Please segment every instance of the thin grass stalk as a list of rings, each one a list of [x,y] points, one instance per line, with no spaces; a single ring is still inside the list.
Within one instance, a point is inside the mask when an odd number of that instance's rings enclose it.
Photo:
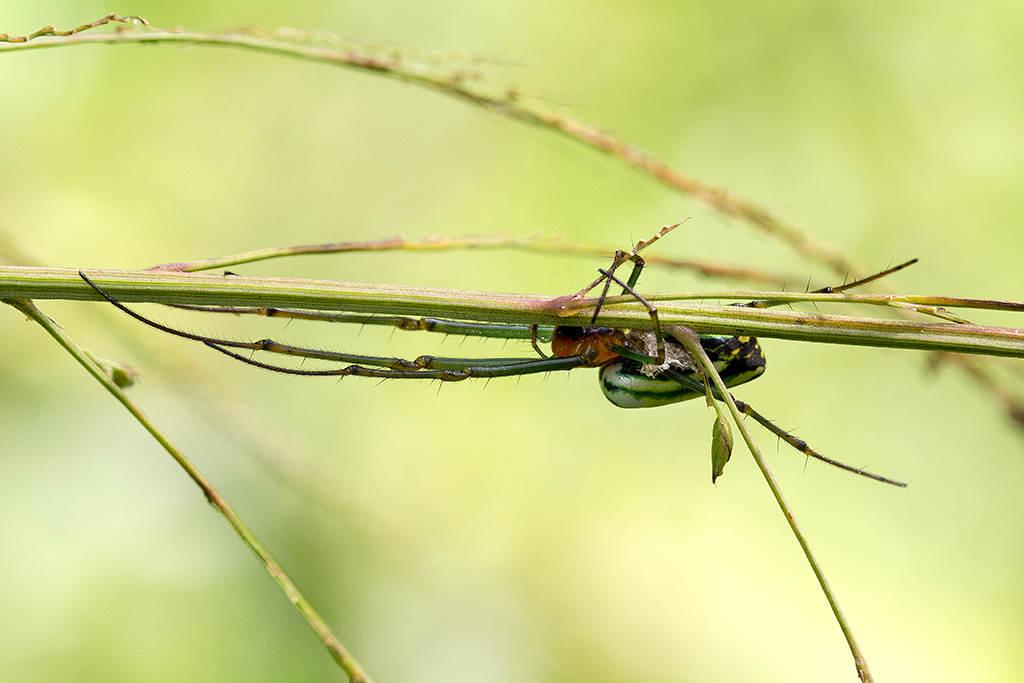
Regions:
[[[685,350],[691,355],[725,400],[732,418],[774,497],[814,574],[842,631],[853,656],[858,676],[863,683],[872,683],[873,679],[866,660],[855,638],[851,628],[826,577],[809,544],[784,498],[776,481],[752,436],[746,426],[743,417],[720,375],[701,344],[698,335],[692,330],[677,326],[667,330],[683,345]]]
[[[780,220],[765,208],[707,184],[665,164],[653,155],[564,113],[552,111],[528,100],[519,90],[510,88],[493,95],[473,82],[480,76],[477,70],[459,68],[446,74],[413,59],[412,51],[393,48],[376,50],[346,41],[324,31],[310,32],[293,29],[280,29],[272,33],[253,28],[214,33],[181,29],[155,28],[140,16],[121,17],[111,14],[96,21],[65,31],[57,31],[52,25],[27,36],[0,35],[0,52],[86,44],[139,44],[176,43],[236,47],[334,65],[369,72],[433,90],[507,118],[536,126],[613,156],[633,168],[719,212],[739,219],[788,244],[797,252],[827,265],[836,273],[861,277],[864,270],[831,245]],[[112,22],[142,28],[102,32],[89,30]]]
[[[264,248],[227,256],[184,262],[174,262],[154,266],[148,270],[183,272],[197,272],[222,269],[266,260],[305,255],[319,255],[358,252],[405,251],[419,252],[470,249],[516,249],[524,251],[564,255],[613,257],[618,248],[570,241],[563,237],[534,234],[516,236],[506,233],[494,233],[447,237],[434,235],[421,238],[394,236],[371,240],[349,241]],[[644,260],[649,265],[656,265],[675,270],[686,270],[703,276],[762,283],[780,289],[797,278],[755,268],[668,257],[645,253]]]
[[[38,309],[32,301],[19,299],[0,299],[40,325],[52,337],[102,385],[157,441],[199,487],[207,499],[225,518],[239,537],[253,552],[314,630],[338,665],[346,672],[351,683],[373,683],[333,633],[328,625],[268,549],[248,527],[215,488],[175,444],[125,393],[88,353],[82,349],[52,320]]]

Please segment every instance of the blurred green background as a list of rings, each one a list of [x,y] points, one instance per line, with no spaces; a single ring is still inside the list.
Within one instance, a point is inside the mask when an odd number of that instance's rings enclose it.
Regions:
[[[199,347],[143,328],[98,303],[40,302],[78,343],[145,373],[132,395],[203,470],[278,557],[376,681],[853,681],[853,661],[812,576],[747,453],[738,451],[717,486],[710,485],[710,412],[697,402],[645,411],[616,410],[599,392],[594,371],[458,384],[313,380],[257,372]],[[904,292],[1023,300],[1024,10],[1018,3],[497,2],[105,3],[0,2],[0,32],[29,33],[48,23],[68,28],[115,11],[141,14],[158,26],[214,30],[247,25],[324,29],[359,42],[484,55],[490,81],[539,95],[692,175],[762,205],[875,270],[914,256],[922,262],[887,283]],[[163,46],[72,47],[1,55],[0,227],[9,234],[6,261],[92,268],[139,268],[278,245],[408,235],[538,231],[623,247],[683,217],[693,218],[655,248],[662,255],[736,263],[793,273],[793,289],[836,283],[820,266],[594,152],[413,86],[343,69],[236,50]],[[9,308],[0,312],[0,566],[0,679],[14,681],[344,680],[314,635],[253,557],[158,446],[37,327]],[[911,482],[901,491],[819,465],[757,434],[831,581],[879,681],[1012,681],[1024,677],[1024,436],[972,380],[949,369],[932,373],[922,353],[767,341],[768,375],[736,393],[826,454]],[[509,252],[327,256],[244,267],[239,272],[559,295],[580,288],[605,261]],[[392,355],[530,355],[519,345],[378,330],[224,319],[149,309],[157,317],[198,331]],[[738,286],[650,269],[642,281],[644,292]],[[980,321],[1022,326],[1019,319],[978,315]]]

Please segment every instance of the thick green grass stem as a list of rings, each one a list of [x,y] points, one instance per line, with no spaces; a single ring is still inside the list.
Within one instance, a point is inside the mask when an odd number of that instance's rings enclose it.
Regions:
[[[589,325],[594,300],[539,295],[469,291],[303,279],[251,277],[157,271],[91,270],[87,274],[103,290],[122,303],[156,303],[201,306],[274,307],[373,314],[447,318],[464,321],[548,325]],[[814,342],[1018,357],[1024,357],[1024,329],[950,322],[856,317],[729,305],[659,300],[658,309],[662,325],[683,325],[701,333],[756,336]],[[0,299],[48,299],[102,301],[101,296],[84,282],[77,269],[0,266]],[[614,328],[651,329],[649,313],[629,297],[610,297],[602,309],[599,323]],[[785,295],[768,292],[735,292],[736,299],[796,297],[821,303],[858,303],[860,295],[840,294]],[[1019,310],[1023,305],[1013,302],[981,302],[943,298],[913,297],[916,306],[931,301],[975,307],[979,304],[1000,304],[1003,310]],[[872,298],[881,295],[866,295],[863,303],[886,303]],[[901,297],[890,297],[897,305]],[[715,299],[727,295],[712,293]]]
[[[125,393],[91,357],[63,332],[60,326],[39,310],[32,301],[23,299],[0,299],[20,311],[43,328],[102,385],[113,395],[171,456],[200,488],[208,500],[226,519],[241,539],[255,554],[316,632],[333,658],[347,674],[352,683],[371,683],[369,678],[332,632],[327,624],[269,551],[234,511],[227,502],[186,456],[169,438]]]

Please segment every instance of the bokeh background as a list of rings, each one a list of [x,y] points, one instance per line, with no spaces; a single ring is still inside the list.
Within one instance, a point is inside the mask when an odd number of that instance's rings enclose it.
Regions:
[[[314,380],[263,373],[133,323],[98,303],[40,302],[78,343],[145,373],[131,394],[204,471],[282,562],[376,681],[852,681],[853,665],[840,631],[750,457],[738,450],[717,486],[710,485],[710,412],[697,402],[645,411],[619,411],[601,397],[594,372],[457,384]],[[0,2],[0,32],[29,33],[49,23],[68,28],[114,12],[141,14],[158,26],[324,29],[355,41],[421,50],[424,61],[483,56],[490,83],[514,87],[605,128],[698,178],[762,205],[874,270],[914,256],[922,262],[887,282],[901,292],[1023,300],[1024,11],[1017,3],[501,2]],[[0,212],[5,261],[91,268],[137,268],[279,245],[389,236],[539,231],[624,247],[683,217],[692,216],[656,253],[791,272],[795,289],[836,282],[820,265],[583,147],[400,82],[301,61],[220,48],[83,46],[1,55]],[[316,638],[255,559],[158,446],[37,327],[11,309],[0,311],[0,679],[15,681],[344,680]],[[1024,672],[1024,435],[972,380],[950,369],[932,372],[923,353],[765,341],[769,373],[736,394],[831,456],[911,482],[899,491],[810,462],[761,432],[759,439],[835,589],[879,681],[1021,680]],[[509,252],[467,251],[441,254],[350,254],[242,267],[240,272],[559,295],[579,288],[604,260]],[[201,331],[392,355],[529,355],[523,346],[380,330],[190,315],[150,308],[154,316]],[[650,269],[642,281],[644,292],[747,286]],[[1021,327],[1020,319],[981,315],[978,320]]]

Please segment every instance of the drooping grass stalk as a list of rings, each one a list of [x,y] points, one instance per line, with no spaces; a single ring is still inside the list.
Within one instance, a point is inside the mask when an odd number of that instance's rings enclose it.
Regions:
[[[180,43],[234,47],[264,52],[369,72],[433,90],[507,118],[532,125],[609,154],[635,169],[719,212],[739,219],[787,243],[797,252],[825,264],[838,274],[861,278],[864,270],[832,246],[780,220],[765,208],[714,187],[669,166],[636,146],[561,112],[552,111],[531,100],[516,88],[510,88],[494,93],[476,83],[480,78],[479,63],[470,68],[460,66],[450,71],[442,71],[414,51],[393,47],[373,48],[346,41],[325,31],[308,32],[289,28],[270,32],[249,28],[214,33],[177,28],[168,30],[151,26],[145,19],[136,16],[122,17],[111,14],[96,21],[65,31],[59,31],[49,26],[27,36],[0,35],[0,52],[86,44],[139,44]],[[128,28],[103,32],[90,30],[113,22]]]
[[[802,550],[825,596],[842,631],[853,656],[858,676],[863,683],[869,683],[873,681],[865,658],[839,605],[836,597],[794,516],[785,500],[777,483],[745,423],[743,417],[720,375],[701,344],[698,336],[695,332],[684,327],[673,327],[670,332],[685,348],[712,382],[726,403],[734,423],[737,427]]]
[[[371,683],[370,679],[332,632],[328,625],[270,552],[248,527],[214,487],[185,455],[155,423],[129,398],[118,384],[96,361],[91,355],[79,347],[57,324],[44,314],[29,300],[0,298],[5,303],[20,311],[37,323],[102,385],[157,441],[199,487],[207,499],[225,518],[244,543],[250,548],[318,635],[332,657],[347,674],[351,683]]]

